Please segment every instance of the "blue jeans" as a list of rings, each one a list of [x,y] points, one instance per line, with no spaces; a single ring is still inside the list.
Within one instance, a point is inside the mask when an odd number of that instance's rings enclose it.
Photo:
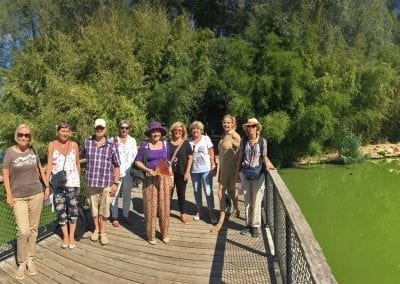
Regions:
[[[214,209],[214,198],[212,186],[212,176],[210,170],[209,172],[197,173],[191,173],[191,177],[193,185],[196,204],[198,208],[202,206],[202,188],[204,188],[206,196],[207,204],[208,209]]]

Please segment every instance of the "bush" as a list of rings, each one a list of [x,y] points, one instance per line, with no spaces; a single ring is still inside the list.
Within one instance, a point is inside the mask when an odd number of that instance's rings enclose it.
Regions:
[[[352,132],[348,132],[344,134],[340,140],[339,151],[339,162],[345,164],[349,164],[357,162],[361,160],[362,158],[360,151],[361,141],[361,137],[356,135]]]

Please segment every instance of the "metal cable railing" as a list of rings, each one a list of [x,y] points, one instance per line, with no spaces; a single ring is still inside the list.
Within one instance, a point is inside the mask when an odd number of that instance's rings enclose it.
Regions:
[[[266,221],[272,236],[273,242],[274,259],[276,260],[279,266],[283,283],[319,283],[323,284],[332,283],[337,283],[324,256],[322,251],[300,209],[277,171],[269,171],[267,175],[266,190],[264,205],[266,212]]]
[[[0,257],[0,261],[10,256],[14,253],[16,246],[16,225],[14,216],[12,210],[6,202],[5,190],[1,179],[0,194]],[[47,205],[43,207],[41,214],[41,218],[39,228],[39,232],[38,241],[54,233],[56,226],[56,214],[51,211],[51,205]]]

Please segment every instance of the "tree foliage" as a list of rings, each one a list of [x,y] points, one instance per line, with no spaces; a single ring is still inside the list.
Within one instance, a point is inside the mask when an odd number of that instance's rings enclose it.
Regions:
[[[0,63],[2,67],[0,85],[0,138],[12,142],[13,130],[18,123],[27,122],[33,125],[35,141],[42,148],[54,135],[54,126],[58,120],[67,119],[74,124],[74,137],[78,142],[91,133],[94,119],[102,116],[109,124],[109,134],[114,135],[117,130],[114,122],[121,117],[133,121],[135,137],[142,137],[147,120],[158,119],[167,126],[178,120],[188,123],[196,119],[203,119],[211,133],[221,132],[220,121],[225,112],[236,116],[239,124],[251,117],[257,117],[263,124],[263,133],[268,139],[274,156],[281,160],[292,160],[302,155],[319,154],[325,151],[344,149],[343,138],[362,143],[388,139],[399,139],[400,69],[398,1],[367,0],[221,1],[150,0],[136,1],[45,1],[1,0],[0,5]]]

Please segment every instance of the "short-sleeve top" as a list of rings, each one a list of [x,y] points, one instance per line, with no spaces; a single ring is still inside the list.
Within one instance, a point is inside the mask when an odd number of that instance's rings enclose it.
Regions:
[[[174,173],[178,173],[182,175],[184,175],[186,171],[188,162],[188,156],[194,155],[193,154],[192,147],[189,142],[185,140],[175,156],[174,160],[171,160],[172,168],[172,169]],[[178,146],[176,146],[169,142],[170,155],[172,156]]]
[[[84,145],[81,150],[80,156],[86,158],[86,184],[91,187],[109,187],[113,185],[114,179],[114,168],[119,167],[120,165],[120,160],[118,150],[116,145],[108,139],[106,138],[105,142],[98,148],[96,144],[95,136],[91,136],[90,138],[85,139]]]
[[[153,150],[149,148],[149,143],[147,140],[143,140],[145,141],[142,141],[139,147],[138,152],[136,156],[135,161],[139,161],[144,162],[144,154],[146,150],[146,157],[147,161],[145,166],[150,169],[155,170],[155,169],[158,164],[160,159],[161,160],[168,161],[168,148],[167,143],[166,141],[162,141],[162,148],[157,150]]]
[[[13,198],[22,198],[32,196],[37,194],[43,192],[43,186],[41,183],[37,167],[37,159],[35,154],[32,149],[30,149],[23,153],[19,153],[14,150],[14,146],[7,148],[3,161],[3,168],[9,170],[9,174],[11,191]]]
[[[203,135],[202,136],[200,140],[197,144],[194,144],[191,138],[190,143],[193,150],[193,161],[191,171],[193,173],[202,173],[207,172],[211,170],[211,164],[209,152],[208,152],[210,148],[213,148],[213,145],[209,136]]]
[[[78,171],[76,165],[76,153],[74,149],[72,149],[65,155],[54,148],[53,154],[52,157],[52,163],[53,167],[52,170],[52,174],[55,174],[60,171],[63,170],[63,166],[64,166],[64,170],[66,173],[67,182],[65,186],[68,187],[80,187],[80,179]],[[65,167],[64,164],[64,160],[65,162]]]

